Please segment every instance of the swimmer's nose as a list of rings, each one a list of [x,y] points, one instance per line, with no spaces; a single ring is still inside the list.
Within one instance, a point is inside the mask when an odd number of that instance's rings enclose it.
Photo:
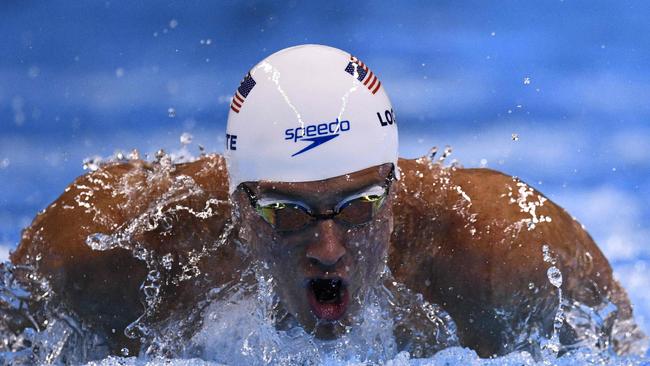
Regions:
[[[309,246],[306,254],[311,262],[322,267],[332,267],[336,265],[346,253],[346,250],[342,238],[342,234],[340,230],[336,225],[333,220],[325,220],[318,222],[314,240]]]

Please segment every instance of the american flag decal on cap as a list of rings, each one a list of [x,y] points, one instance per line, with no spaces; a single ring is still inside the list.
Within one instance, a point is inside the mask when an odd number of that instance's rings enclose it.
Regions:
[[[350,61],[345,69],[345,71],[351,75],[355,76],[355,72],[357,73],[356,78],[361,82],[374,94],[380,89],[381,83],[375,74],[361,61],[354,56],[350,56]]]
[[[249,72],[241,82],[240,85],[232,99],[230,107],[234,112],[239,113],[244,103],[245,99],[256,84],[256,82],[252,77]]]

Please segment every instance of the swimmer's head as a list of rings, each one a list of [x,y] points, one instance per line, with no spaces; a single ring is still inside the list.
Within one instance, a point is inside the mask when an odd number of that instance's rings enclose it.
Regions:
[[[282,50],[263,60],[248,73],[233,97],[227,128],[226,147],[230,184],[241,239],[272,274],[281,303],[304,327],[320,337],[329,338],[345,331],[346,326],[352,324],[369,290],[378,280],[384,267],[392,228],[391,184],[398,175],[397,129],[393,109],[378,77],[360,60],[338,49],[316,45],[303,45]]]
[[[316,181],[346,174],[390,162],[396,167],[398,156],[398,140],[395,114],[382,83],[369,67],[351,54],[335,48],[319,45],[302,45],[281,50],[271,55],[252,68],[242,81],[231,102],[226,133],[226,148],[231,194],[242,182],[259,180],[290,182]]]

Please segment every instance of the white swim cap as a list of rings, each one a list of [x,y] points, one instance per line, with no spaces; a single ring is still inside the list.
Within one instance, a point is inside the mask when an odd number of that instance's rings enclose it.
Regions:
[[[386,163],[393,163],[397,178],[398,138],[395,115],[388,97],[379,79],[364,63],[342,50],[320,45],[302,45],[277,51],[252,68],[242,81],[233,98],[227,124],[226,148],[231,194],[241,182],[254,181],[307,182],[339,176]]]

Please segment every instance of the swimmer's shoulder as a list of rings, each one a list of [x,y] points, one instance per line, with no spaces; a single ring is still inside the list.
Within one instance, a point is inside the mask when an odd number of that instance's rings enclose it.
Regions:
[[[64,250],[76,247],[81,237],[93,232],[110,232],[150,207],[152,203],[175,190],[180,194],[185,185],[196,190],[192,192],[227,202],[228,188],[228,180],[225,161],[221,155],[206,155],[194,161],[175,165],[168,168],[140,160],[133,160],[105,164],[98,169],[76,178],[62,193],[58,198],[36,216],[30,226],[24,230],[19,247],[10,257],[14,263],[25,263],[36,257],[36,251],[48,249],[55,258]],[[37,242],[47,242],[49,245],[35,245]]]
[[[506,300],[514,293],[529,293],[529,287],[549,289],[546,273],[552,263],[544,260],[545,247],[565,277],[564,288],[575,299],[588,303],[598,303],[613,285],[611,267],[594,241],[581,224],[561,207],[530,185],[518,178],[491,169],[477,168],[443,167],[424,158],[410,160],[399,160],[403,178],[398,188],[397,201],[394,206],[400,217],[395,218],[396,226],[393,238],[398,246],[411,254],[411,258],[430,256],[432,260],[413,259],[412,263],[422,262],[427,267],[437,268],[436,277],[444,278],[450,273],[464,278],[466,284],[472,283],[486,290],[486,300],[496,304]],[[465,268],[461,273],[457,268]]]
[[[137,258],[135,251],[140,250],[152,260],[167,255],[175,261],[170,270],[161,274],[165,280],[160,292],[171,298],[162,298],[160,308],[163,312],[183,307],[192,308],[206,291],[206,287],[232,281],[240,261],[237,251],[224,244],[216,254],[205,250],[220,244],[214,239],[223,237],[230,217],[226,171],[223,157],[209,154],[192,162],[166,166],[137,160],[107,164],[74,180],[53,203],[36,216],[30,226],[24,230],[18,247],[11,257],[13,264],[32,266],[38,274],[48,279],[53,291],[83,320],[109,334],[115,347],[128,343],[121,332],[112,335],[110,329],[123,329],[143,313],[140,287],[149,272],[142,258]],[[211,280],[206,282],[200,274]]]

